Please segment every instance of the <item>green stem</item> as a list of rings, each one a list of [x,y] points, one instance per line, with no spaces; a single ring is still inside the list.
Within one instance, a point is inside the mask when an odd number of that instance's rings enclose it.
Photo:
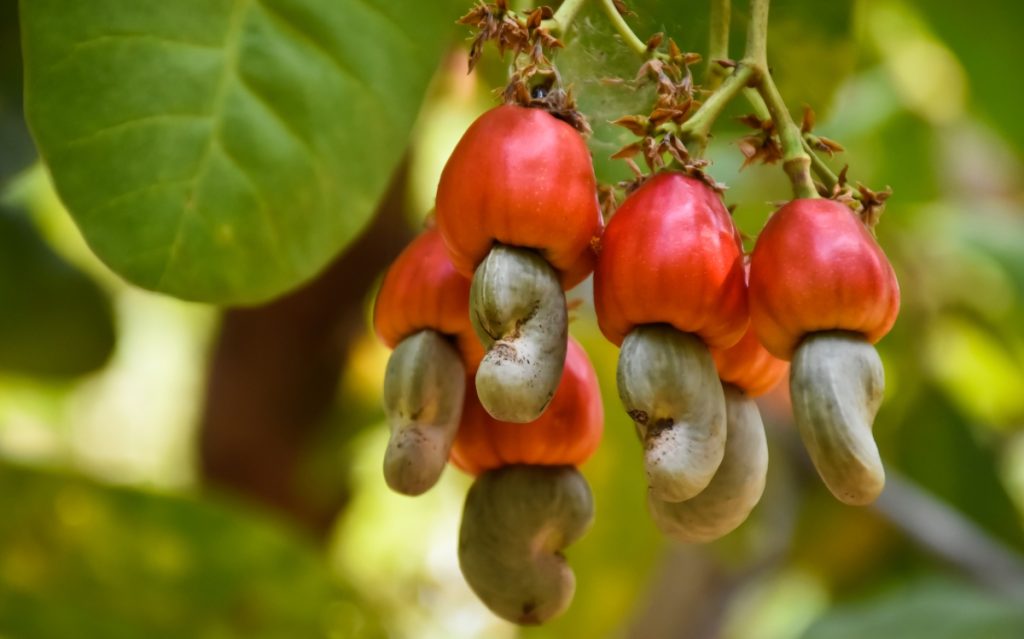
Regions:
[[[545,21],[544,25],[548,31],[558,35],[565,35],[574,20],[586,1],[587,0],[564,0],[554,14],[551,19]]]
[[[810,174],[811,157],[804,151],[802,133],[791,117],[779,91],[767,72],[761,78],[757,88],[769,111],[782,148],[783,156],[783,167],[790,179],[795,198],[816,198],[818,195]]]
[[[829,192],[838,184],[839,178],[816,152],[812,148],[805,137],[803,143],[804,149],[811,159],[811,168],[821,181]]]
[[[744,90],[744,95],[757,117],[762,120],[768,120],[772,118],[764,102],[756,88],[749,87]]]
[[[770,0],[750,0],[750,21],[748,25],[746,53],[743,63],[756,67],[758,71],[755,80],[756,87],[767,108],[779,138],[783,154],[783,167],[790,179],[795,198],[814,198],[818,197],[810,172],[811,159],[804,149],[802,133],[793,120],[783,99],[769,72],[767,61],[767,34]]]
[[[770,0],[750,0],[750,15],[748,25],[745,57],[749,62],[767,67],[767,34]]]
[[[812,171],[830,192],[840,179],[824,161],[811,146],[806,137],[803,137],[803,148],[810,158]],[[748,88],[744,90],[744,95],[757,117],[762,120],[770,120],[771,116],[765,103],[755,88]]]
[[[715,62],[729,58],[729,45],[731,10],[731,0],[711,0],[710,13],[709,46],[705,84],[706,90],[713,91],[723,82],[730,70]]]
[[[636,35],[620,13],[612,0],[600,0],[600,5],[608,20],[627,46],[638,55],[645,56],[649,54],[648,48],[645,42]]]
[[[702,155],[706,147],[712,126],[728,104],[747,87],[756,80],[757,71],[756,67],[741,64],[721,85],[679,129],[678,134],[684,141],[692,145],[691,153],[698,158]]]

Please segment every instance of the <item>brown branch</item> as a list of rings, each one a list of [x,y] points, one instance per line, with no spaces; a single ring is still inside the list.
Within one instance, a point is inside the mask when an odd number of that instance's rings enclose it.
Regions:
[[[364,302],[375,279],[412,236],[405,213],[405,164],[394,177],[392,184],[373,222],[356,242],[311,282],[282,298],[260,307],[228,309],[224,314],[220,333],[213,350],[199,441],[200,471],[206,484],[235,493],[276,510],[318,536],[324,536],[347,497],[343,480],[325,494],[313,495],[301,482],[309,450],[322,430],[353,341],[365,330]]]
[[[885,489],[873,507],[918,545],[926,549],[936,557],[961,571],[980,585],[998,593],[1019,597],[1024,596],[1024,558],[1015,550],[1004,544],[962,514],[898,472],[888,468]]]

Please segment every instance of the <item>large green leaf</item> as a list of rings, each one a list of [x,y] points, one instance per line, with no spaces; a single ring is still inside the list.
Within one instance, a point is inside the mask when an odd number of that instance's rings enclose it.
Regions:
[[[112,313],[109,300],[98,286],[55,254],[42,240],[24,214],[0,205],[0,370],[21,374],[51,376],[75,376],[91,371],[103,365],[113,349],[115,338]]]
[[[357,234],[368,219],[406,145],[408,134],[429,80],[464,3],[368,0],[34,0],[21,3],[25,61],[27,117],[39,148],[52,173],[58,191],[94,251],[113,269],[137,285],[190,299],[226,303],[256,302],[277,295],[313,275]]]

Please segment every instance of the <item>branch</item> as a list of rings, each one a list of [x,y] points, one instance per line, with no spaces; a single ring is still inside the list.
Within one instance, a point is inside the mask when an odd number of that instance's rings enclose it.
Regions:
[[[561,4],[552,17],[548,20],[546,20],[544,25],[548,31],[564,36],[587,0],[564,0]]]
[[[376,277],[399,252],[412,234],[405,216],[405,168],[395,173],[389,191],[367,231],[345,252],[312,281],[292,293],[261,307],[226,309],[219,334],[213,348],[198,442],[199,469],[204,484],[233,492],[279,512],[318,537],[326,537],[337,514],[347,499],[347,480],[342,472],[328,491],[309,491],[308,471],[312,448],[322,434],[351,345],[365,332],[364,302]]]
[[[720,60],[725,60],[729,58],[730,23],[731,15],[731,0],[711,0],[710,13],[709,45],[705,89],[713,91],[721,84],[728,74],[729,70],[716,62]]]
[[[721,85],[678,130],[679,137],[685,141],[694,144],[693,155],[700,157],[706,147],[712,126],[728,104],[752,82],[756,80],[757,67],[741,64]]]
[[[795,197],[800,198],[817,198],[818,194],[810,174],[811,159],[804,149],[801,131],[792,118],[780,93],[771,76],[767,61],[767,34],[770,0],[751,0],[751,13],[747,36],[746,51],[743,64],[757,67],[756,88],[764,102],[773,122],[783,153],[783,167],[790,179]]]
[[[886,479],[886,488],[873,507],[918,544],[970,576],[978,583],[994,591],[1018,597],[1024,595],[1024,557],[994,538],[960,513],[899,474],[889,470]]]
[[[619,12],[613,0],[600,0],[600,6],[612,26],[622,39],[628,48],[638,55],[646,57],[650,52],[646,43],[637,36]]]

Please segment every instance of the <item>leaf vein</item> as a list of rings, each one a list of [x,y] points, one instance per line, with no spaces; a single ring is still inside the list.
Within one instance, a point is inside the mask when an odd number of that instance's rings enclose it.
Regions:
[[[260,210],[263,214],[271,246],[279,264],[286,267],[287,263],[283,258],[280,243],[280,234],[273,215],[263,198],[258,184],[240,161],[233,155],[222,140],[218,145],[228,164],[233,167],[252,193],[259,206]]]
[[[267,111],[272,119],[303,149],[309,154],[309,161],[324,196],[330,194],[330,185],[323,173],[323,168],[318,161],[329,164],[311,139],[303,135],[278,107],[253,85],[243,75],[239,74],[239,85],[258,103]]]
[[[266,96],[257,90],[243,75],[239,74],[238,78],[239,84],[256,102],[260,104],[263,108],[279,126],[303,148],[314,156],[320,156],[310,140],[304,136],[295,127]]]
[[[420,43],[403,26],[395,17],[388,13],[371,0],[352,0],[362,5],[370,12],[377,16],[405,41],[412,46],[413,49],[420,50]]]
[[[142,126],[172,122],[176,120],[194,120],[199,119],[206,120],[210,118],[210,114],[190,113],[156,113],[137,117],[126,120],[102,127],[87,134],[67,141],[65,145],[69,147],[80,146],[100,137]]]
[[[156,190],[167,187],[188,184],[192,182],[192,178],[182,178],[161,181],[153,183],[118,194],[110,198],[98,205],[82,212],[79,217],[84,219],[98,212],[111,207],[125,200]]]
[[[83,51],[89,49],[117,42],[130,41],[149,41],[159,44],[174,46],[194,48],[213,52],[221,50],[218,44],[198,42],[170,36],[142,33],[108,33],[73,43],[66,53],[48,67],[49,72],[66,64]]]
[[[327,45],[314,38],[308,34],[264,0],[254,0],[267,16],[277,24],[281,30],[289,34],[295,39],[305,44],[324,58],[340,73],[363,88],[369,93],[380,100],[380,96],[376,94],[374,87],[365,79],[360,76],[346,61],[339,56]]]
[[[210,117],[213,122],[210,138],[198,163],[181,213],[178,217],[176,229],[160,274],[157,279],[155,289],[163,290],[165,282],[180,251],[183,240],[186,218],[198,212],[196,201],[198,194],[198,187],[205,172],[220,134],[220,128],[222,124],[222,114],[226,101],[231,78],[237,74],[237,65],[240,41],[246,14],[253,0],[235,0],[229,17],[227,30],[221,47],[224,57],[224,63],[212,104]]]

